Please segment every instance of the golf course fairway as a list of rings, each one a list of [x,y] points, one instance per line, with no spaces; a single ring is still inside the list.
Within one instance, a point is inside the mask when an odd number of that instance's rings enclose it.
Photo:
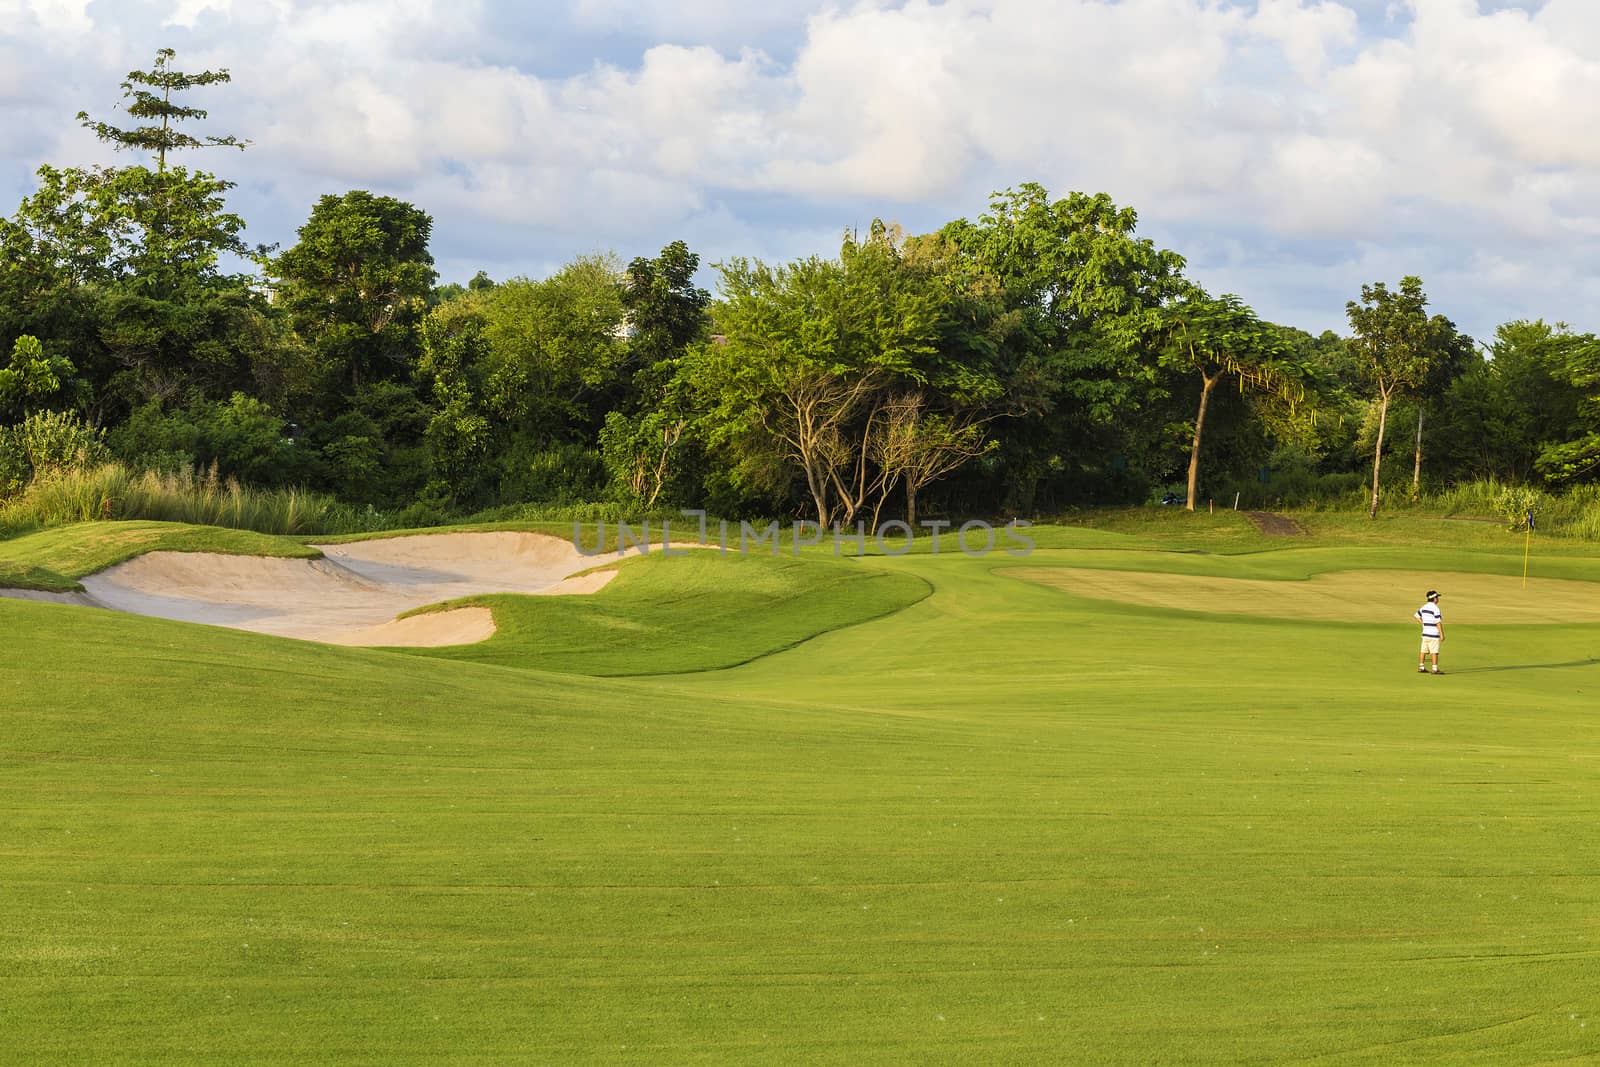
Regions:
[[[1519,601],[1523,546],[1494,528],[1440,533],[1422,523],[1272,540],[1224,517],[1187,516],[1142,535],[1041,527],[1028,557],[919,551],[899,557],[660,555],[624,561],[614,582],[586,597],[484,596],[499,630],[482,644],[402,651],[343,647],[76,606],[0,599],[0,1062],[117,1064],[898,1063],[1578,1063],[1600,1059],[1600,625],[1600,558],[1584,544],[1540,546],[1525,601]],[[0,544],[0,570],[55,589],[132,551],[100,549],[89,526]],[[304,556],[291,541],[141,529],[142,547]],[[1437,576],[1446,623],[1442,678],[1415,673],[1422,576]],[[1334,585],[1342,602],[1400,606],[1344,615],[1316,607]],[[1499,613],[1472,602],[1479,578],[1509,605]]]

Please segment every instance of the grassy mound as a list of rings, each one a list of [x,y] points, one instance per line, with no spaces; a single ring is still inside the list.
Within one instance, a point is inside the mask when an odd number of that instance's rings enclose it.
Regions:
[[[848,627],[895,612],[925,597],[932,587],[913,575],[882,570],[870,561],[728,555],[696,549],[683,556],[667,557],[657,553],[619,563],[617,577],[597,593],[557,597],[494,595],[465,598],[425,611],[484,605],[494,613],[497,633],[487,641],[471,645],[409,650],[417,654],[483,663],[604,676],[678,673],[726,668],[799,643],[826,631]]]
[[[150,521],[90,522],[48,529],[0,542],[0,587],[66,593],[82,588],[77,579],[151,551],[188,551],[289,558],[319,558],[322,553],[292,539],[248,531]]]

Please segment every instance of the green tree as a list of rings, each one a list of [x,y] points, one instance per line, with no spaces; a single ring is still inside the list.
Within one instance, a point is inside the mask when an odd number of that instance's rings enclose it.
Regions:
[[[1578,335],[1564,324],[1551,325],[1541,321],[1514,321],[1499,326],[1489,349],[1491,366],[1510,420],[1508,427],[1514,435],[1503,442],[1503,448],[1514,458],[1518,471],[1513,477],[1522,481],[1532,473],[1541,451],[1550,444],[1567,440],[1584,432],[1585,389],[1574,378],[1574,356],[1596,342],[1593,335]]]
[[[21,452],[32,478],[37,479],[70,470],[90,467],[105,460],[108,455],[102,432],[87,425],[76,412],[42,411],[33,413],[12,429],[14,446]]]
[[[693,283],[701,261],[682,240],[669,243],[654,259],[639,257],[631,261],[622,276],[621,304],[625,310],[630,351],[636,364],[645,367],[678,357],[687,345],[703,338],[708,324],[709,293]]]
[[[21,335],[14,341],[8,366],[0,367],[0,414],[4,414],[4,421],[15,421],[37,410],[73,403],[80,398],[82,382],[77,379],[72,361],[60,356],[47,356],[39,339],[29,335]]]
[[[457,501],[471,498],[484,481],[481,466],[491,440],[491,423],[480,408],[483,393],[482,374],[489,350],[479,320],[469,314],[451,318],[431,316],[422,325],[423,353],[418,369],[420,376],[431,382],[435,410],[425,433],[434,475],[433,490]]]
[[[164,296],[174,287],[176,279],[213,269],[218,251],[249,255],[240,237],[243,221],[221,211],[221,194],[233,186],[210,175],[167,166],[167,152],[212,147],[246,148],[251,143],[234,136],[193,136],[177,124],[207,117],[207,111],[173,102],[173,93],[232,80],[226,70],[186,73],[172,68],[173,49],[159,49],[151,71],[130,71],[123,86],[126,113],[145,124],[124,128],[78,113],[80,123],[116,149],[154,152],[158,168],[152,173],[146,167],[102,168],[77,173],[89,196],[100,204],[98,225],[112,223],[123,244],[136,250],[135,276],[145,281],[146,294]]]
[[[1283,403],[1266,404],[1271,430],[1292,465],[1310,475],[1315,467],[1323,473],[1343,473],[1355,470],[1363,460],[1355,454],[1356,439],[1365,407],[1365,380],[1349,344],[1331,329],[1315,336],[1298,328],[1275,325],[1284,354],[1279,363],[1299,375],[1313,401],[1289,412],[1285,423]]]
[[[579,433],[592,435],[597,428],[590,420],[591,399],[614,395],[626,358],[622,288],[616,259],[608,255],[580,256],[544,280],[514,278],[460,302],[481,317],[488,352],[485,407],[522,435],[549,441]]]
[[[423,325],[423,352],[417,375],[438,411],[427,436],[433,465],[439,475],[432,495],[439,497],[448,481],[453,500],[514,502],[549,493],[569,494],[576,483],[588,484],[602,464],[593,450],[599,428],[591,413],[598,397],[616,395],[626,352],[617,262],[608,256],[586,256],[569,263],[549,278],[537,281],[522,278],[466,291],[432,309]]]
[[[1420,497],[1420,481],[1423,459],[1423,443],[1424,415],[1430,408],[1437,409],[1455,381],[1472,368],[1475,362],[1482,362],[1473,339],[1459,332],[1449,319],[1441,315],[1434,315],[1428,321],[1428,332],[1426,369],[1416,389],[1417,423],[1411,499],[1415,502]]]
[[[682,475],[690,448],[684,436],[694,417],[691,386],[682,373],[684,351],[691,345],[705,340],[708,331],[710,294],[693,282],[701,260],[683,241],[673,241],[656,258],[639,257],[630,262],[621,279],[621,296],[627,340],[627,363],[636,369],[625,395],[615,395],[600,432],[601,453],[614,485],[632,499],[649,507]]]
[[[475,294],[494,288],[496,284],[485,271],[480,270],[464,285],[453,282],[436,286],[430,297],[430,304],[435,306],[453,301],[469,294]]]
[[[936,278],[907,264],[889,230],[878,223],[865,241],[848,236],[836,261],[810,257],[777,269],[739,258],[719,267],[723,299],[715,318],[723,340],[708,347],[700,368],[714,440],[740,448],[764,449],[776,444],[787,461],[796,464],[819,523],[826,525],[836,516],[849,523],[883,484],[872,471],[873,435],[882,429],[881,407],[892,387],[926,385],[930,366],[946,330],[947,302]]]
[[[188,75],[170,68],[171,51],[162,51],[154,71],[129,73],[129,111],[152,125],[125,129],[84,118],[84,123],[117,148],[151,150],[158,156],[158,170],[143,166],[79,168],[40,167],[38,188],[0,228],[0,337],[29,332],[46,341],[53,352],[71,360],[96,394],[85,407],[98,420],[116,409],[193,388],[218,396],[247,384],[271,346],[263,345],[265,305],[246,277],[223,271],[226,257],[250,258],[259,252],[244,244],[242,218],[226,210],[224,195],[232,183],[167,163],[167,151],[218,144],[242,148],[246,142],[227,137],[194,138],[174,124],[204,113],[173,102],[173,92],[226,79],[226,71]]]
[[[1392,400],[1415,389],[1427,375],[1439,331],[1425,313],[1427,301],[1420,278],[1407,275],[1393,292],[1382,282],[1362,286],[1360,302],[1347,302],[1347,316],[1355,336],[1351,343],[1379,405],[1369,518],[1375,518],[1379,503],[1379,481],[1388,410]]]
[[[888,491],[898,482],[905,493],[907,524],[916,527],[918,494],[931,483],[995,449],[997,443],[986,438],[983,417],[973,409],[954,414],[929,410],[928,395],[922,390],[907,390],[891,394],[875,412],[882,425],[868,440],[877,471],[878,500],[872,517],[875,529]]]
[[[687,390],[685,380],[674,377],[668,384],[667,394],[657,398],[657,403],[631,418],[620,411],[609,411],[599,435],[602,458],[614,484],[622,489],[632,501],[649,508],[656,504],[677,473],[676,461],[684,434],[691,420],[682,399]]]
[[[1160,358],[1165,365],[1200,378],[1201,386],[1198,409],[1195,417],[1188,470],[1186,507],[1195,510],[1202,438],[1207,410],[1213,389],[1226,378],[1237,379],[1242,393],[1245,388],[1276,394],[1296,403],[1304,397],[1304,387],[1278,364],[1285,352],[1281,331],[1262,320],[1234,294],[1211,298],[1199,289],[1169,310],[1170,332]]]
[[[198,87],[232,81],[227,69],[188,74],[170,66],[176,52],[168,47],[157,51],[151,71],[130,71],[122,85],[126,114],[145,123],[124,129],[93,118],[81,111],[76,115],[81,125],[93,131],[100,140],[113,144],[118,149],[141,150],[156,153],[159,173],[166,171],[166,155],[170,151],[208,147],[234,147],[243,150],[251,143],[234,136],[194,136],[178,128],[177,123],[207,118],[207,111],[172,102],[172,94]]]
[[[64,286],[111,285],[161,299],[194,282],[236,281],[220,274],[222,256],[251,257],[254,253],[243,239],[244,219],[225,210],[224,194],[234,184],[176,166],[159,175],[143,167],[58,169],[47,165],[38,169],[39,186],[0,227],[4,288],[12,299],[35,297]]]
[[[398,379],[409,374],[419,352],[418,328],[436,277],[428,249],[432,219],[412,204],[357,189],[340,196],[321,196],[307,222],[297,230],[299,241],[272,261],[277,300],[314,353],[325,391],[324,402],[345,384],[352,393],[366,381]]]
[[[1575,420],[1563,437],[1543,447],[1537,462],[1538,469],[1550,481],[1560,483],[1592,480],[1600,469],[1600,340],[1593,334],[1574,335],[1562,329],[1551,339],[1558,362],[1560,378],[1581,394]]]
[[[1162,396],[1156,354],[1166,323],[1162,309],[1184,293],[1183,257],[1136,236],[1137,214],[1132,208],[1119,208],[1107,194],[1072,193],[1052,202],[1043,186],[1031,183],[994,195],[989,211],[975,223],[959,219],[941,231],[982,273],[999,281],[1005,306],[1014,316],[994,357],[1016,401],[1010,406],[1024,414],[1009,421],[999,452],[1015,508],[1032,507],[1040,480],[1107,468],[1110,455],[1150,449],[1148,422],[1137,416]]]
[[[431,448],[426,433],[437,410],[418,391],[432,392],[430,384],[410,380],[398,382],[375,382],[363,384],[353,395],[349,409],[329,419],[313,421],[295,445],[312,453],[321,485],[346,500],[388,508],[402,508],[416,499],[432,474]]]

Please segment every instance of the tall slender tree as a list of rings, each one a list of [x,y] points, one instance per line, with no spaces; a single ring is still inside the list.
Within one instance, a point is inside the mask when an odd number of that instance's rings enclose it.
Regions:
[[[1458,378],[1469,370],[1476,355],[1476,346],[1472,338],[1460,333],[1453,322],[1444,316],[1436,314],[1429,319],[1428,330],[1426,368],[1417,388],[1417,422],[1411,499],[1416,502],[1420,494],[1420,481],[1423,459],[1423,436],[1424,416],[1430,406],[1439,402]]]
[[[1281,331],[1262,321],[1236,295],[1228,294],[1213,299],[1197,288],[1193,295],[1168,310],[1171,327],[1160,358],[1164,365],[1200,376],[1201,390],[1194,426],[1188,472],[1186,507],[1195,510],[1203,430],[1211,393],[1220,382],[1230,377],[1238,379],[1242,392],[1246,386],[1265,393],[1275,393],[1297,403],[1305,390],[1273,363],[1285,351]]]
[[[95,421],[152,399],[169,399],[195,391],[223,397],[260,379],[255,370],[265,366],[265,301],[246,276],[226,271],[227,256],[250,260],[262,253],[243,242],[244,220],[226,210],[224,195],[233,183],[175,164],[166,153],[189,148],[248,144],[237,137],[188,135],[180,124],[206,112],[179,104],[174,96],[191,87],[228,81],[226,70],[189,74],[172,69],[172,50],[161,50],[153,71],[130,73],[123,87],[129,113],[146,123],[125,128],[78,113],[80,121],[116,149],[153,152],[157,166],[39,167],[39,187],[9,220],[0,220],[0,341],[24,333],[39,336],[52,356],[67,357],[94,388],[84,408]]]
[[[167,152],[212,147],[246,148],[251,142],[234,136],[192,135],[178,128],[178,123],[208,118],[207,110],[174,103],[173,92],[183,92],[196,87],[229,82],[232,75],[225,69],[187,73],[171,67],[176,52],[169,47],[157,50],[154,66],[148,71],[130,71],[122,85],[125,110],[129,116],[145,123],[126,128],[96,119],[81,111],[77,115],[80,124],[94,132],[98,138],[121,150],[144,150],[155,154],[159,172],[165,172]]]
[[[639,257],[630,262],[620,281],[629,362],[634,369],[631,382],[611,392],[611,408],[605,413],[598,440],[615,482],[647,507],[654,505],[684,467],[686,449],[685,433],[691,421],[689,384],[681,374],[686,348],[706,337],[709,325],[710,294],[693,283],[700,259],[682,240],[670,242],[655,259]]]
[[[1381,460],[1389,405],[1395,398],[1415,389],[1427,375],[1431,327],[1426,311],[1427,300],[1419,277],[1407,275],[1393,292],[1382,282],[1362,286],[1360,302],[1347,302],[1347,316],[1355,336],[1351,342],[1379,404],[1379,421],[1374,449],[1372,491],[1368,518],[1375,518],[1379,504]]]

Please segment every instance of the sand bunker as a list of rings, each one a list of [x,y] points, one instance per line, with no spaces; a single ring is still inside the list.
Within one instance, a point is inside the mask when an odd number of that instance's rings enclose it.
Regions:
[[[482,607],[466,607],[411,616],[362,630],[336,634],[325,639],[330,643],[355,646],[410,647],[435,647],[479,642],[493,635],[496,629],[492,611]]]
[[[325,559],[280,559],[207,553],[151,552],[82,579],[83,594],[42,594],[2,591],[28,598],[111,608],[133,613],[347,645],[433,647],[482,641],[495,632],[491,611],[474,607],[396,618],[416,608],[486,592],[549,595],[589,594],[603,587],[616,573],[614,569],[572,576],[619,559],[619,554],[583,557],[568,540],[516,531],[412,536],[321,546]]]
[[[1319,574],[1305,581],[1257,580],[1068,568],[1016,568],[1004,572],[1080,596],[1163,608],[1284,618],[1379,623],[1407,621],[1422,602],[1427,589],[1439,589],[1446,624],[1555,623],[1600,622],[1600,584],[1569,580],[1530,578],[1524,590],[1520,576],[1398,571],[1348,571]]]

